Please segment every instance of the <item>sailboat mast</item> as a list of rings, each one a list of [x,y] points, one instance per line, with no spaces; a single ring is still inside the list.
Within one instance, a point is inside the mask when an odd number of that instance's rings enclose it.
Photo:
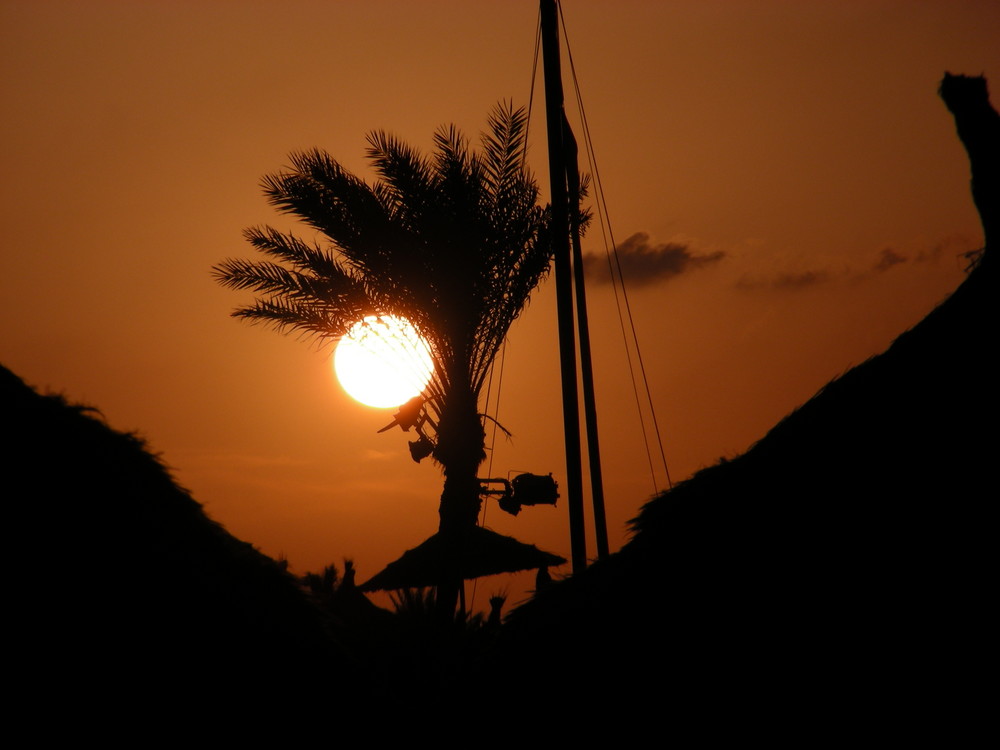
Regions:
[[[581,382],[583,394],[589,468],[595,533],[598,559],[606,558],[609,553],[597,416],[588,318],[579,219],[579,209],[581,186],[578,165],[578,150],[576,140],[564,114],[564,127],[563,132],[568,192],[571,202],[570,229],[579,344]]]
[[[540,0],[540,22],[544,73],[552,222],[552,239],[555,264],[560,361],[563,401],[563,413],[572,568],[574,573],[581,573],[586,568],[586,542],[583,510],[582,467],[575,334],[573,308],[572,269],[570,256],[568,196],[563,138],[563,96],[559,47],[557,10],[555,0]]]

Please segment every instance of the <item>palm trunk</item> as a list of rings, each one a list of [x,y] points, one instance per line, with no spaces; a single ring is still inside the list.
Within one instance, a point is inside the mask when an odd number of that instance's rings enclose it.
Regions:
[[[477,475],[479,466],[485,457],[485,434],[478,414],[477,399],[469,387],[462,392],[449,394],[449,399],[442,409],[435,458],[442,464],[445,480],[439,507],[439,534],[443,543],[443,569],[447,572],[437,588],[437,611],[444,620],[454,616],[463,580],[463,552],[466,548],[468,532],[476,526],[481,505],[480,487]]]

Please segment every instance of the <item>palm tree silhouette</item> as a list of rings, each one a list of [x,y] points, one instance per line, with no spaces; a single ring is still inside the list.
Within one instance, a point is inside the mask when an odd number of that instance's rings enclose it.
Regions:
[[[258,292],[255,303],[234,310],[236,317],[328,341],[342,336],[351,325],[372,314],[406,317],[430,345],[435,373],[424,393],[423,413],[433,412],[435,433],[426,449],[443,470],[445,480],[439,508],[441,534],[459,541],[463,531],[475,525],[481,503],[477,469],[485,457],[485,434],[477,403],[490,367],[510,327],[550,266],[549,209],[538,205],[538,187],[523,162],[527,119],[524,110],[500,103],[491,113],[477,153],[454,125],[437,130],[430,159],[383,131],[369,133],[367,154],[379,178],[371,185],[350,173],[320,149],[291,155],[291,169],[263,178],[265,196],[279,211],[294,215],[325,236],[326,244],[309,243],[267,226],[246,229],[245,237],[270,260],[229,259],[212,269],[216,279],[228,288]],[[444,607],[453,609],[460,578],[438,589]]]

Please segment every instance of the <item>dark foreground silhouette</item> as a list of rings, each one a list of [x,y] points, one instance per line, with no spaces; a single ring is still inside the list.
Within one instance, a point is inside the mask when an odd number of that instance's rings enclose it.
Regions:
[[[5,522],[10,557],[19,563],[7,633],[18,657],[4,674],[15,691],[15,713],[30,709],[34,716],[126,713],[154,726],[190,726],[195,719],[227,722],[228,717],[299,722],[302,717],[348,717],[355,721],[389,712],[398,719],[414,718],[472,670],[495,634],[480,617],[442,624],[421,593],[401,595],[396,615],[374,606],[354,584],[354,568],[348,563],[341,578],[334,567],[298,582],[285,568],[212,521],[138,437],[111,429],[95,409],[72,405],[60,396],[40,395],[0,365],[0,404],[7,443],[0,464],[8,490]],[[115,720],[109,725],[121,729],[129,726]]]
[[[914,329],[900,337],[887,352],[846,373],[781,422],[743,456],[704,470],[646,506],[633,524],[635,537],[617,554],[514,612],[506,626],[500,663],[541,661],[573,685],[585,685],[599,672],[601,693],[617,700],[753,707],[755,721],[778,722],[820,717],[837,725],[862,715],[881,721],[919,720],[966,702],[967,710],[984,701],[978,674],[990,660],[994,636],[995,546],[996,304],[995,281],[984,268],[974,271],[958,291]],[[594,704],[593,694],[582,693],[583,704]]]
[[[915,721],[961,703],[971,712],[985,700],[978,680],[993,639],[994,539],[992,430],[995,423],[995,284],[984,264],[922,324],[900,337],[886,353],[847,373],[782,422],[744,456],[703,471],[643,508],[632,541],[619,552],[515,611],[494,641],[494,629],[445,628],[411,608],[392,625],[347,589],[317,609],[281,567],[212,522],[136,438],[115,432],[95,417],[58,399],[36,395],[7,370],[0,370],[6,433],[16,438],[4,457],[4,474],[14,492],[8,522],[23,569],[15,640],[31,657],[17,681],[54,704],[89,695],[98,679],[103,700],[171,700],[209,694],[258,706],[300,688],[342,708],[355,702],[417,713],[442,701],[472,711],[481,700],[498,701],[523,720],[536,702],[555,712],[574,702],[608,717],[673,714],[686,718],[691,708],[752,712],[754,723],[816,721],[855,726],[858,719]]]
[[[0,369],[0,395],[10,447],[2,454],[14,559],[20,563],[11,642],[23,658],[7,676],[24,700],[59,714],[70,705],[155,705],[162,716],[187,717],[198,700],[235,699],[245,713],[284,696],[286,709],[312,697],[308,718],[357,725],[358,716],[434,716],[430,736],[443,736],[467,721],[493,732],[550,726],[586,733],[597,723],[615,723],[620,733],[653,726],[661,737],[735,735],[794,739],[920,737],[955,740],[973,731],[992,703],[985,685],[995,666],[995,508],[996,340],[995,222],[985,221],[988,245],[963,285],[922,322],[898,338],[886,352],[844,374],[776,426],[744,455],[705,470],[643,507],[623,550],[568,581],[553,583],[498,628],[496,622],[443,625],[431,616],[426,597],[406,595],[395,618],[370,606],[353,586],[350,570],[338,587],[335,574],[310,578],[311,598],[276,564],[214,524],[134,437],[112,431],[99,418],[56,397],[38,396],[8,371]],[[996,172],[973,166],[980,211],[996,211]],[[986,129],[987,157],[995,160],[1000,134]],[[966,78],[943,86],[974,89]]]
[[[996,236],[990,232],[999,217],[1000,119],[989,106],[984,80],[948,76],[941,90],[973,159],[974,192],[987,230],[987,246],[963,285],[921,323],[898,338],[887,351],[844,374],[787,417],[741,457],[707,469],[646,505],[633,523],[634,537],[621,551],[514,612],[507,622],[496,662],[512,669],[538,662],[562,678],[575,706],[621,711],[668,723],[698,717],[707,731],[765,726],[775,733],[808,729],[810,737],[865,731],[961,736],[986,714],[981,675],[993,666],[996,514],[997,333]],[[982,119],[986,126],[965,122],[963,112]]]
[[[186,714],[190,707],[230,700],[252,705],[275,702],[287,684],[324,686],[335,673],[363,691],[365,682],[328,621],[309,603],[285,568],[233,536],[203,514],[202,507],[174,482],[162,463],[146,450],[142,439],[110,429],[95,410],[69,405],[61,397],[38,395],[7,369],[0,367],[0,395],[7,446],[2,457],[8,549],[18,564],[16,608],[8,619],[19,662],[5,674],[20,695],[37,706],[115,706],[117,711],[141,705],[162,714]]]

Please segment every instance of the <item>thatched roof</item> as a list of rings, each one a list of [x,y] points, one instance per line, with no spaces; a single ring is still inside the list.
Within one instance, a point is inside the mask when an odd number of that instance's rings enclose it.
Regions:
[[[865,727],[873,716],[894,733],[909,722],[925,734],[933,715],[947,735],[985,704],[979,677],[995,642],[996,620],[988,603],[996,586],[996,503],[990,489],[996,484],[997,363],[997,235],[989,227],[1000,227],[1000,159],[973,164],[974,190],[993,217],[983,217],[988,242],[976,268],[951,296],[880,355],[846,372],[774,427],[743,455],[706,469],[647,504],[632,525],[635,535],[619,552],[548,590],[510,615],[488,668],[498,675],[515,675],[496,692],[518,690],[522,670],[543,668],[571,685],[586,684],[598,662],[604,685],[615,685],[614,700],[629,706],[641,705],[654,674],[656,707],[669,706],[676,713],[711,709],[713,716],[744,709],[772,727]],[[989,109],[983,126],[986,154],[1000,153],[1000,117]],[[985,97],[984,83],[967,83]]]
[[[481,527],[474,527],[465,539],[462,553],[462,577],[467,580],[495,574],[516,572],[548,566],[559,566],[567,561],[562,557],[539,549],[535,546]],[[405,552],[402,556],[359,587],[363,591],[392,590],[436,585],[446,577],[446,550],[440,534],[434,534],[418,546]]]
[[[205,514],[200,504],[174,481],[168,470],[139,437],[109,428],[94,409],[70,405],[60,396],[42,396],[0,365],[0,398],[9,445],[0,458],[0,469],[14,494],[5,507],[12,558],[27,561],[21,575],[28,584],[16,600],[15,640],[32,656],[28,672],[10,677],[21,686],[42,679],[73,685],[72,679],[100,673],[105,680],[99,699],[120,706],[139,699],[145,709],[155,705],[168,706],[179,683],[193,703],[224,693],[245,705],[259,699],[274,707],[276,691],[260,691],[261,684],[313,684],[328,681],[328,699],[345,700],[345,683],[362,699],[369,687],[333,628],[304,595],[285,568],[231,534]],[[79,710],[91,696],[71,687],[65,693]]]

